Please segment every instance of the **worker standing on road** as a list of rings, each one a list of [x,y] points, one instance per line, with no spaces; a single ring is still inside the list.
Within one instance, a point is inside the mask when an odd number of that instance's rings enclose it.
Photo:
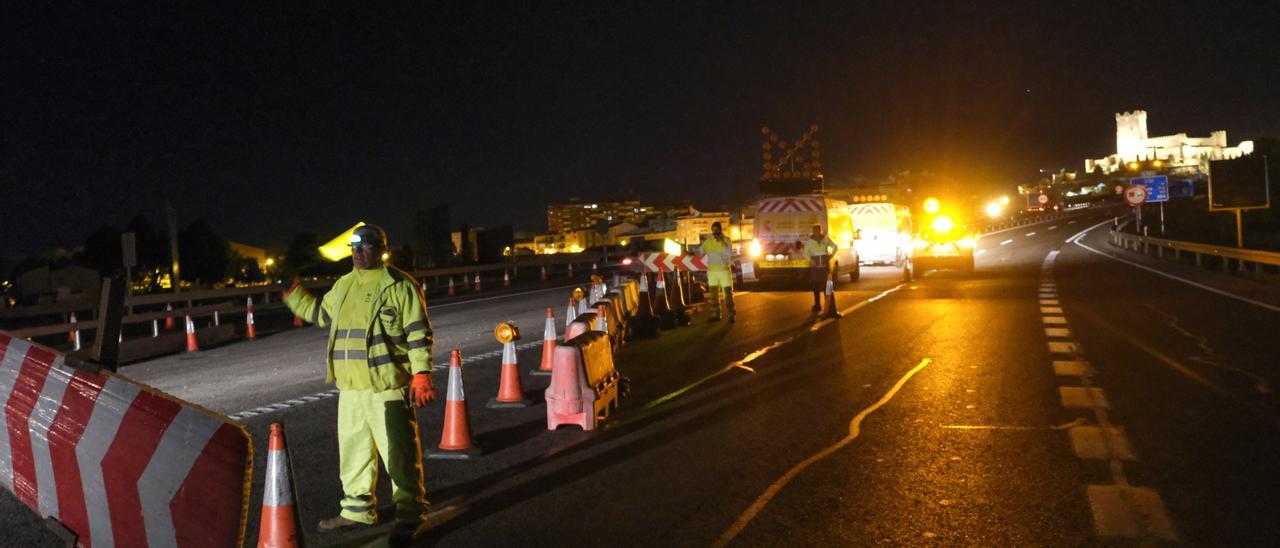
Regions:
[[[707,270],[708,284],[710,292],[710,302],[712,310],[712,314],[708,321],[713,322],[720,321],[721,317],[720,297],[722,292],[729,323],[734,322],[736,313],[733,298],[733,290],[731,265],[732,261],[732,244],[723,234],[721,223],[717,221],[711,225],[712,234],[710,238],[701,243],[701,249]]]
[[[822,294],[825,290],[826,281],[831,272],[831,259],[838,248],[836,244],[824,234],[821,226],[816,224],[812,226],[811,236],[804,244],[805,255],[810,263],[810,278],[814,301],[812,312],[817,313],[822,311],[821,301]]]
[[[285,304],[299,317],[329,329],[326,382],[335,382],[339,392],[337,424],[340,476],[344,492],[339,515],[318,522],[321,533],[369,526],[377,522],[375,489],[379,456],[391,480],[396,508],[395,523],[390,539],[393,546],[411,543],[424,529],[428,506],[425,495],[421,445],[414,406],[421,407],[436,397],[431,380],[433,337],[424,299],[414,279],[404,271],[383,264],[387,243],[385,232],[375,225],[364,225],[354,230],[350,241],[354,270],[338,279],[320,301],[295,282],[284,294]]]

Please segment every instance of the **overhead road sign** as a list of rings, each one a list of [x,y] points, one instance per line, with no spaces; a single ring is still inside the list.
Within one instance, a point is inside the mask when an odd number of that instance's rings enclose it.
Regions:
[[[1169,198],[1169,189],[1167,176],[1160,176],[1155,176],[1132,178],[1130,181],[1132,185],[1140,185],[1146,189],[1146,203],[1168,202]]]

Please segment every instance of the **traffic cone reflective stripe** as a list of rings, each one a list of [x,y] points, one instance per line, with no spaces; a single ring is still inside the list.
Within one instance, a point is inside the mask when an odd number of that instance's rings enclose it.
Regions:
[[[299,522],[292,483],[292,476],[285,442],[283,425],[279,422],[272,422],[270,431],[266,475],[258,547],[263,548],[288,548],[301,546],[301,539],[298,529]]]
[[[185,317],[186,331],[186,338],[187,342],[186,347],[186,352],[193,352],[199,350],[196,337],[196,333],[194,323],[189,315]]]
[[[503,346],[503,358],[501,367],[499,391],[497,397],[489,401],[487,406],[491,408],[520,408],[528,406],[530,402],[524,398],[520,379],[514,342],[505,342]]]
[[[463,384],[461,352],[455,348],[451,353],[446,401],[442,435],[440,443],[435,450],[428,452],[427,458],[467,458],[479,453],[471,437]]]
[[[504,271],[503,279],[503,283],[504,287],[510,287],[510,279],[507,271]]]
[[[73,325],[71,330],[68,333],[68,340],[73,346],[73,350],[77,351],[81,350],[81,338],[79,329]],[[75,312],[71,312],[69,318],[69,323],[74,324],[78,323]]]
[[[577,315],[577,311],[575,305],[575,298],[570,297],[568,301],[567,311],[565,321],[565,328],[567,332],[569,326]]]
[[[544,341],[541,362],[539,368],[530,372],[535,375],[549,375],[552,370],[552,361],[557,342],[557,337],[553,313],[551,308],[547,308],[547,315],[544,330]]]
[[[246,337],[248,340],[252,340],[256,339],[256,335],[253,305],[253,301],[252,297],[247,297],[246,310]]]

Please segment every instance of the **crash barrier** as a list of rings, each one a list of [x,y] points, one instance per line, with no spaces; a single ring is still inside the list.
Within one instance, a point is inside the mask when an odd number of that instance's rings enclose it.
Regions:
[[[1157,238],[1122,232],[1125,225],[1121,225],[1110,231],[1109,243],[1114,246],[1148,255],[1153,254],[1162,258],[1167,256],[1174,261],[1183,262],[1186,255],[1190,257],[1190,263],[1198,267],[1207,267],[1207,263],[1211,263],[1223,271],[1252,275],[1256,280],[1267,280],[1277,277],[1267,271],[1269,267],[1280,267],[1280,253],[1274,252],[1222,246]],[[1214,261],[1205,261],[1205,257],[1214,257]]]
[[[1009,219],[999,222],[988,223],[981,226],[980,233],[989,233],[1015,229],[1048,221],[1064,218],[1080,212],[1083,208],[1075,208],[1066,210],[1039,214],[1018,219]]]
[[[588,312],[577,315],[566,328],[564,338],[565,342],[585,333],[594,330],[597,320],[597,314],[594,312]]]
[[[592,305],[596,310],[596,321],[592,326],[592,330],[601,331],[609,335],[612,347],[615,352],[621,349],[625,336],[625,322],[619,314],[618,301],[602,300]]]
[[[607,334],[597,331],[590,331],[573,338],[556,348],[550,385],[545,391],[547,406],[547,428],[552,431],[564,424],[578,425],[585,430],[594,430],[599,420],[606,419],[618,407],[620,376],[614,366],[612,350]]]
[[[239,546],[243,541],[252,467],[252,442],[244,428],[223,417],[114,374],[72,367],[63,354],[0,330],[0,413],[7,428],[0,435],[0,483],[40,516],[57,521],[79,546]]]

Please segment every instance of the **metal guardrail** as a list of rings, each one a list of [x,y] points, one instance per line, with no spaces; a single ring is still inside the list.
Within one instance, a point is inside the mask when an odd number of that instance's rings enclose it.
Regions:
[[[1220,246],[1215,245],[1158,238],[1122,232],[1127,222],[1111,229],[1109,233],[1109,243],[1114,246],[1150,255],[1153,248],[1158,257],[1164,257],[1169,249],[1174,260],[1181,261],[1184,254],[1192,255],[1195,266],[1204,267],[1204,257],[1217,257],[1222,270],[1230,270],[1231,262],[1235,261],[1238,272],[1251,271],[1255,278],[1261,280],[1267,276],[1266,266],[1280,267],[1280,252],[1276,252]],[[1252,269],[1245,266],[1252,265]]]

